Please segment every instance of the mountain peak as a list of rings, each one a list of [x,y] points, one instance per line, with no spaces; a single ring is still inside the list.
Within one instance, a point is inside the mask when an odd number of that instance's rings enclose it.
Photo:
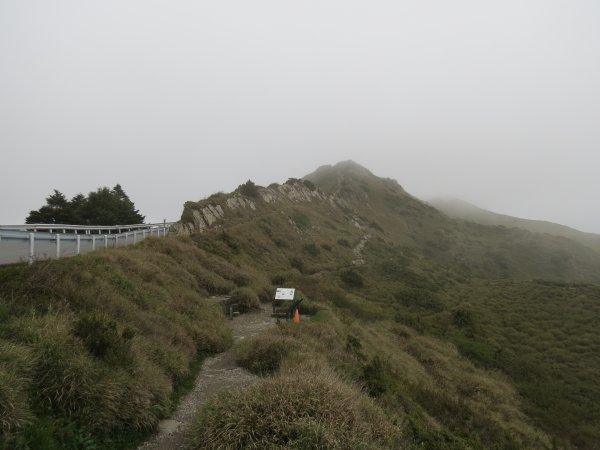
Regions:
[[[303,179],[310,181],[325,191],[329,191],[338,184],[341,179],[350,178],[359,178],[363,179],[368,178],[377,178],[373,173],[361,165],[351,160],[348,160],[339,162],[334,165],[323,165],[313,172],[303,177]]]
[[[367,176],[375,176],[368,169],[352,160],[340,161],[334,165],[325,165],[321,166],[315,171],[304,177],[305,179],[318,178],[325,176],[348,174]]]
[[[339,162],[333,166],[333,170],[334,169],[340,172],[363,175],[373,176],[372,172],[371,172],[363,166],[359,164],[352,160],[347,160]]]

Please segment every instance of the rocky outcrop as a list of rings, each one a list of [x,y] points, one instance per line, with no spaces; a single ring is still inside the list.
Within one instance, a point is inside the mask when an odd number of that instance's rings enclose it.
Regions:
[[[290,200],[296,202],[309,202],[316,199],[321,200],[326,199],[326,195],[315,189],[313,191],[301,182],[296,183],[288,183],[281,185],[277,185],[259,190],[259,194],[266,203],[272,203],[283,200]]]
[[[202,232],[220,225],[227,215],[227,211],[243,209],[257,210],[257,206],[261,201],[267,204],[276,204],[280,202],[298,202],[329,201],[332,206],[346,206],[344,201],[333,196],[329,196],[318,190],[307,186],[302,180],[298,180],[280,185],[275,184],[265,188],[258,188],[258,198],[251,198],[241,195],[237,192],[225,197],[219,197],[218,201],[212,202],[208,199],[197,204],[186,205],[184,215],[188,220],[179,222],[171,228],[172,232],[188,234],[195,232]]]

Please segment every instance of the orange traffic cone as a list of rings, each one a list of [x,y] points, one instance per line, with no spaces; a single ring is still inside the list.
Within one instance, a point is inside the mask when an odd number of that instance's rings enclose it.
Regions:
[[[300,318],[298,309],[296,308],[293,321],[294,323],[298,323],[300,322]]]

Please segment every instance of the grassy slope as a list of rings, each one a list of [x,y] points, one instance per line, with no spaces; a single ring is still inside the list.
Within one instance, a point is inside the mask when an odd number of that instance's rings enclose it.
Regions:
[[[193,363],[204,354],[223,350],[231,344],[231,337],[219,309],[205,300],[208,291],[228,290],[235,286],[233,279],[240,276],[239,269],[223,265],[219,275],[207,269],[213,258],[189,244],[171,239],[150,239],[133,247],[96,253],[54,262],[38,262],[31,266],[19,265],[0,267],[0,417],[2,421],[1,448],[92,448],[92,444],[105,448],[124,448],[149,432],[173,408],[173,386],[185,380]]]
[[[600,399],[596,386],[600,364],[596,356],[600,335],[589,323],[596,316],[596,288],[584,281],[598,281],[599,258],[596,253],[570,240],[523,231],[461,223],[450,219],[405,193],[394,181],[378,179],[357,167],[325,168],[307,178],[314,183],[344,199],[347,207],[331,207],[330,201],[268,205],[257,200],[258,211],[241,210],[224,219],[223,228],[193,237],[201,247],[216,252],[229,260],[252,264],[281,284],[300,287],[326,318],[317,325],[307,325],[295,338],[299,348],[282,356],[284,367],[326,358],[327,365],[376,396],[378,404],[400,424],[406,446],[422,439],[431,448],[535,448],[552,439],[557,446],[593,448],[600,438],[598,425]],[[339,239],[355,245],[367,230],[372,236],[365,248],[366,265],[352,269],[352,253]],[[280,348],[253,352],[253,358],[278,358]],[[348,362],[354,343],[350,336],[357,337],[362,355]],[[577,289],[584,289],[587,302],[575,301]],[[334,334],[324,347],[318,339]],[[411,344],[398,345],[408,336]],[[471,361],[471,366],[454,349]],[[311,342],[310,333],[319,337]],[[353,221],[363,224],[358,230]],[[293,217],[301,218],[299,227]],[[549,323],[556,329],[549,333]]]
[[[545,221],[533,220],[524,219],[500,214],[485,210],[462,200],[454,199],[435,199],[428,202],[449,216],[455,218],[477,223],[484,225],[501,226],[512,228],[519,228],[533,232],[565,237],[600,252],[600,235],[580,231],[566,226]]]
[[[0,388],[0,416],[13,430],[2,439],[52,439],[57,446],[88,436],[106,449],[125,446],[106,437],[150,429],[173,405],[169,396],[173,383],[184,376],[197,353],[222,349],[231,342],[219,314],[202,299],[209,293],[227,293],[243,285],[265,299],[274,285],[296,286],[307,299],[301,309],[314,315],[310,323],[286,324],[243,344],[237,351],[240,364],[271,378],[248,392],[225,394],[210,404],[198,420],[191,443],[198,448],[230,448],[234,446],[313,448],[422,448],[433,449],[570,447],[593,448],[600,439],[598,423],[600,398],[597,388],[599,332],[592,326],[597,314],[597,287],[584,282],[598,280],[600,258],[592,251],[570,241],[522,231],[455,222],[407,194],[394,181],[377,178],[351,163],[322,169],[308,178],[338,200],[286,201],[268,204],[255,197],[256,208],[224,209],[225,216],[213,230],[176,239],[149,240],[133,248],[103,252],[48,264],[0,268],[0,375],[11,388]],[[371,236],[364,249],[366,265],[354,267],[352,249],[366,233]],[[148,401],[130,409],[130,393],[139,390]],[[58,381],[83,374],[95,383],[67,384]],[[198,203],[188,203],[182,217],[191,219]],[[103,339],[86,334],[91,325]],[[210,201],[223,202],[228,196],[220,193]]]

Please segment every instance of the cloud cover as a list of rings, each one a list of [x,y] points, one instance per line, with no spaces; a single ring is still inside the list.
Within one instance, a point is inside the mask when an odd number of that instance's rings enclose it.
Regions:
[[[303,175],[322,165],[352,158],[379,175],[397,179],[408,191],[420,197],[451,195],[501,213],[558,222],[600,234],[600,211],[596,206],[600,183],[600,4],[595,1],[351,1],[155,1],[141,0],[96,2],[5,0],[0,5],[0,223],[22,222],[29,210],[38,208],[54,187],[69,196],[119,182],[149,220],[178,219],[185,200],[196,200],[219,190],[231,190],[249,178],[262,185]]]

